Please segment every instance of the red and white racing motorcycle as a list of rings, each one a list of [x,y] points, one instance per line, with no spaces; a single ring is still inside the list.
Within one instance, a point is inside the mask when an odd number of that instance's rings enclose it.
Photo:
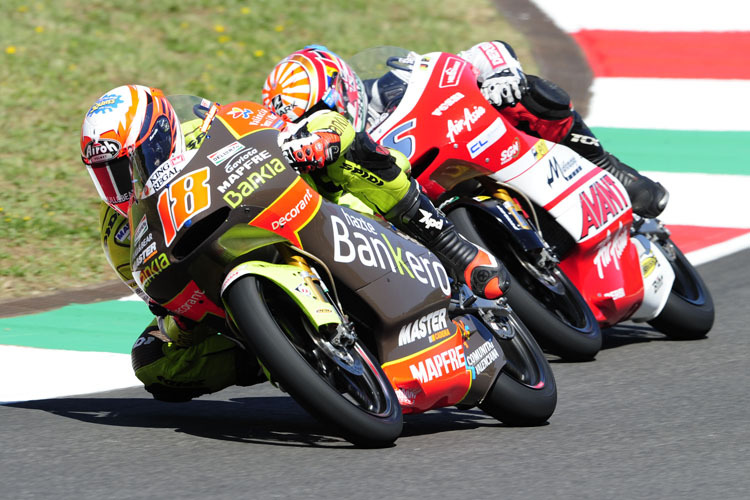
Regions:
[[[504,262],[513,276],[507,299],[543,347],[553,353],[571,360],[592,358],[601,348],[601,328],[629,320],[649,323],[673,339],[696,339],[705,336],[712,326],[715,314],[711,296],[701,277],[669,237],[669,231],[656,219],[644,219],[634,215],[628,195],[617,179],[563,145],[533,137],[515,128],[481,95],[472,65],[455,55],[438,52],[419,55],[392,46],[365,50],[350,60],[353,67],[362,79],[378,78],[391,69],[408,73],[408,87],[398,105],[370,126],[369,133],[382,145],[402,151],[410,160],[413,175],[464,236],[490,250]]]

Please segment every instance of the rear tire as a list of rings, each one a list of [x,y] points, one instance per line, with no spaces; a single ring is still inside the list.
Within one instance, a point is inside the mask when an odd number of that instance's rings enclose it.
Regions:
[[[556,409],[557,395],[556,384],[552,370],[544,354],[532,336],[515,314],[511,313],[508,323],[515,333],[514,338],[499,340],[507,362],[491,389],[479,407],[484,411],[507,425],[516,426],[535,426],[545,424]]]
[[[459,232],[471,241],[489,250],[503,262],[511,275],[510,286],[506,295],[509,303],[544,349],[568,361],[584,361],[593,359],[602,347],[602,335],[600,327],[590,308],[574,285],[556,265],[551,271],[539,269],[529,262],[522,262],[520,257],[509,248],[509,243],[500,240],[505,231],[499,227],[497,222],[474,217],[473,213],[459,206],[447,215],[454,223]],[[494,236],[491,240],[488,235]]]
[[[656,318],[647,322],[652,326],[674,340],[695,340],[706,337],[713,325],[715,317],[715,310],[711,294],[698,272],[687,259],[677,246],[668,240],[665,244],[660,245],[669,259],[675,274],[675,281],[666,304],[664,308]]]
[[[283,290],[268,280],[252,276],[237,279],[225,293],[224,301],[241,336],[251,346],[271,375],[301,406],[323,421],[332,424],[337,432],[353,443],[365,447],[379,447],[391,445],[401,433],[403,422],[401,408],[391,385],[374,356],[359,342],[347,349],[337,348],[353,359],[354,366],[350,367],[331,353],[333,346],[318,334],[292,299]]]

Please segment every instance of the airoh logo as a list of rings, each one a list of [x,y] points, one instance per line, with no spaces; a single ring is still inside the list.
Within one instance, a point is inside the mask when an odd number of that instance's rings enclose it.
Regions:
[[[91,141],[84,147],[84,157],[90,162],[101,162],[110,160],[115,158],[121,149],[121,145],[117,140],[103,138],[97,141]]]

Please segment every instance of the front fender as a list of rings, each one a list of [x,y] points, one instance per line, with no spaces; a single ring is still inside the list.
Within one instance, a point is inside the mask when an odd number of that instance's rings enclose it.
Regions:
[[[312,290],[305,280],[304,271],[300,267],[284,264],[273,264],[262,261],[248,261],[235,266],[226,276],[221,288],[222,299],[225,292],[237,279],[247,275],[261,276],[273,282],[286,292],[297,304],[314,326],[318,329],[324,325],[338,324],[342,322],[340,317],[331,304],[316,290]]]

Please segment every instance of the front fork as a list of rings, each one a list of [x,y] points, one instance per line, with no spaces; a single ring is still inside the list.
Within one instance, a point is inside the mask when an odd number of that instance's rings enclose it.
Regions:
[[[525,230],[532,230],[536,233],[539,229],[534,229],[528,221],[530,217],[521,206],[516,199],[514,199],[506,189],[499,187],[492,193],[492,197],[501,201],[501,205],[505,210],[508,215],[514,219],[520,229]],[[539,234],[539,236],[542,246],[535,254],[537,267],[541,269],[548,269],[558,264],[560,262],[553,253],[547,243]]]
[[[338,306],[338,302],[332,295],[325,283],[315,269],[309,265],[306,259],[302,255],[292,252],[288,245],[282,244],[277,244],[277,249],[285,264],[301,268],[303,281],[315,298],[323,302],[327,302],[339,316],[341,320],[334,328],[333,325],[329,325],[328,339],[334,346],[346,348],[351,347],[357,340],[353,325],[348,318]]]

